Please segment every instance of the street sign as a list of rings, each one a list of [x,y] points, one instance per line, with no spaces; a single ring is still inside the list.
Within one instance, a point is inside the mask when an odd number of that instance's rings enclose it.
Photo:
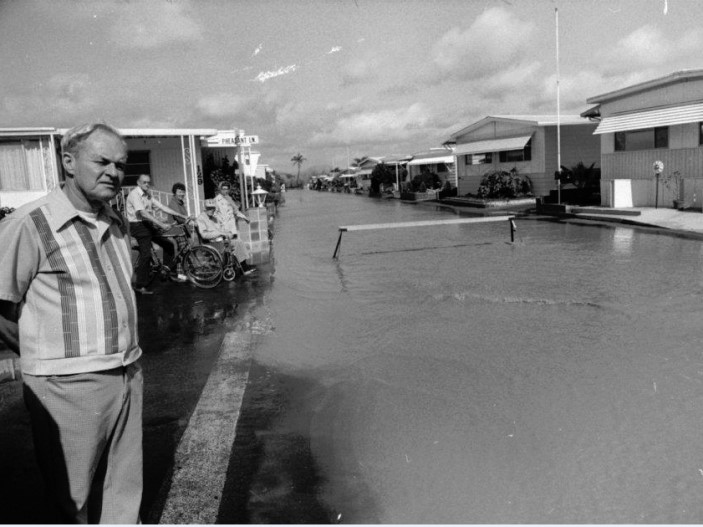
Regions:
[[[254,145],[259,143],[259,138],[255,135],[239,135],[232,131],[220,131],[215,135],[204,138],[204,145],[211,148],[224,147],[233,147]]]
[[[235,145],[239,146],[240,145],[244,146],[258,144],[259,140],[258,136],[254,135],[239,135],[235,137]]]

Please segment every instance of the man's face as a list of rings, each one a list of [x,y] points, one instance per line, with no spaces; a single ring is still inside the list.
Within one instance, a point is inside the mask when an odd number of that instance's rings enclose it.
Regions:
[[[224,195],[228,195],[230,191],[230,187],[228,186],[222,186],[221,189],[222,194]]]
[[[64,166],[69,174],[72,174],[77,190],[85,196],[89,202],[105,202],[113,198],[119,190],[124,177],[124,171],[127,158],[127,151],[120,138],[106,131],[98,129],[89,136],[79,145],[76,153],[63,153],[63,160]]]
[[[143,175],[138,178],[137,183],[137,184],[144,192],[148,191],[151,185],[151,180],[149,176],[148,176]]]
[[[215,208],[208,208],[210,207],[206,208],[206,212],[209,217],[214,217],[216,210]]]
[[[175,195],[178,200],[182,202],[183,200],[184,202],[185,194],[185,190],[179,189],[177,189]]]

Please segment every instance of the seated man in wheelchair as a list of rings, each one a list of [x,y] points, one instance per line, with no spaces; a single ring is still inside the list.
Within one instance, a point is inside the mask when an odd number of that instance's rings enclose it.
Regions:
[[[245,243],[238,239],[236,234],[233,234],[220,225],[215,215],[216,207],[214,200],[209,199],[205,201],[205,210],[198,216],[196,220],[199,233],[203,241],[211,244],[217,248],[221,253],[225,250],[229,250],[235,262],[235,266],[241,268],[240,274],[249,275],[256,271],[245,262],[251,255]]]

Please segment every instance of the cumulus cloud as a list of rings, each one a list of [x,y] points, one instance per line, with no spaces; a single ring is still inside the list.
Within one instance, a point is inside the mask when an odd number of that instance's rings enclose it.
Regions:
[[[407,107],[386,110],[362,112],[348,116],[340,117],[330,131],[321,131],[314,134],[310,144],[323,145],[345,144],[359,142],[365,143],[376,142],[385,142],[409,139],[420,133],[425,133],[424,127],[428,124],[430,116],[426,107],[421,103],[415,103]]]
[[[242,95],[238,93],[222,92],[207,94],[200,97],[195,104],[196,119],[219,126],[231,126],[231,122],[236,122],[240,126],[247,128],[254,126],[258,129],[264,123],[270,123],[275,121],[277,112],[282,105],[279,94],[275,90],[262,93],[256,93],[248,95]]]
[[[376,73],[377,69],[376,66],[372,60],[364,59],[354,59],[345,65],[342,70],[342,86],[349,86],[361,83],[374,81],[377,77]]]
[[[141,2],[133,3],[125,2],[120,4],[113,15],[114,23],[109,33],[112,41],[119,46],[127,48],[153,48],[179,42],[188,42],[201,40],[203,29],[189,13],[189,4],[180,2]]]
[[[542,68],[542,64],[537,61],[530,61],[511,66],[511,67],[498,71],[471,84],[472,91],[486,98],[496,100],[502,100],[508,95],[518,91],[523,95],[539,87],[540,72]]]
[[[658,27],[651,25],[645,25],[624,36],[611,48],[599,56],[605,76],[621,75],[625,72],[632,72],[648,68],[654,68],[665,66],[666,71],[655,75],[662,75],[684,65],[697,61],[703,42],[703,31],[695,29],[671,36],[667,35]]]
[[[487,10],[477,17],[473,24],[466,29],[453,28],[443,35],[432,49],[432,60],[441,75],[455,79],[473,79],[494,74],[498,71],[527,59],[530,55],[528,44],[535,30],[535,25],[531,22],[526,22],[517,18],[509,11],[502,7],[495,7]]]
[[[338,52],[341,51],[342,47],[340,46],[334,46],[326,53],[329,54],[333,54]]]
[[[243,110],[247,108],[251,101],[249,98],[228,93],[219,93],[202,96],[196,103],[196,109],[204,118],[231,117],[238,116]]]
[[[54,119],[75,113],[91,111],[97,107],[96,90],[87,74],[58,74],[49,78],[46,82],[33,85],[21,95],[7,95],[3,101],[5,109],[12,114],[30,116],[40,113],[45,117],[48,113]]]

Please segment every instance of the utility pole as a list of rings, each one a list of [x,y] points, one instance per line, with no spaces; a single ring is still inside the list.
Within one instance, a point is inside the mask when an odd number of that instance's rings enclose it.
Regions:
[[[241,140],[237,146],[237,159],[239,170],[240,193],[242,209],[246,211],[248,208],[248,202],[246,181],[246,177],[244,174],[244,162],[242,153],[243,147]],[[241,138],[244,138],[245,130],[239,130],[237,135]]]
[[[555,6],[555,19],[556,41],[556,86],[557,108],[557,169],[559,176],[557,180],[557,190],[558,204],[561,204],[561,183],[560,179],[561,165],[561,146],[560,141],[561,137],[560,130],[560,78],[559,55],[559,25],[558,8]]]

